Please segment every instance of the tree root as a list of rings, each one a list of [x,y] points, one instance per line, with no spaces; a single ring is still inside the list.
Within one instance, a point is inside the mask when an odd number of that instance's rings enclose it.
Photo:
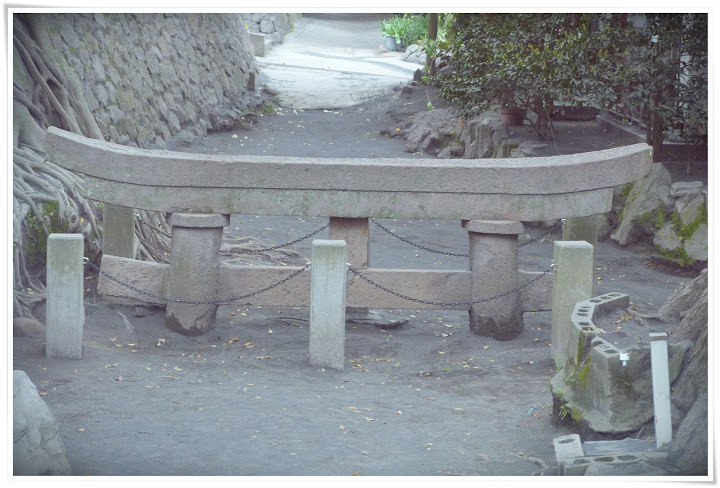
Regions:
[[[44,299],[44,286],[39,278],[31,273],[27,255],[30,236],[41,238],[38,231],[46,237],[52,232],[81,233],[85,237],[85,256],[97,256],[101,251],[102,226],[99,220],[102,214],[97,204],[82,196],[82,177],[65,169],[46,159],[44,148],[44,137],[51,120],[60,119],[63,129],[88,137],[103,140],[103,135],[83,95],[83,87],[70,67],[53,63],[52,59],[61,59],[47,35],[48,29],[41,16],[15,14],[13,18],[13,50],[21,65],[13,84],[13,226],[14,316],[32,316],[33,306]],[[138,255],[140,259],[165,261],[170,245],[170,239],[137,225],[135,230],[140,243]],[[166,227],[164,214],[142,212],[144,220],[158,227]],[[57,214],[46,209],[49,202],[56,202]],[[30,86],[24,87],[17,79],[26,80]],[[34,217],[32,233],[28,219]],[[34,273],[41,277],[43,269],[38,269]]]

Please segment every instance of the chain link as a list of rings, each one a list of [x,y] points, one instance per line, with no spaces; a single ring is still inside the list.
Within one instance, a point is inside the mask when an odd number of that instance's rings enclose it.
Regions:
[[[238,249],[238,250],[233,249],[228,252],[235,254],[255,254],[270,251],[287,247],[311,237],[328,228],[330,224],[326,224],[326,225],[304,236],[294,240],[281,245],[266,248],[251,250]]]
[[[133,291],[165,302],[180,303],[198,305],[219,305],[249,298],[260,294],[275,288],[288,281],[294,278],[309,268],[310,262],[303,267],[277,282],[259,290],[243,295],[221,300],[218,299],[214,300],[202,301],[175,299],[162,296],[145,291],[122,281],[104,271],[94,264],[89,262],[86,257],[84,264],[88,265],[93,268],[99,273],[111,280]]]
[[[464,306],[487,302],[507,296],[517,292],[531,285],[551,272],[555,270],[555,266],[553,263],[546,271],[534,278],[527,281],[513,289],[492,297],[466,302],[438,302],[414,298],[407,296],[383,286],[375,282],[369,278],[363,275],[357,270],[351,267],[348,268],[349,271],[363,280],[381,290],[400,298],[413,302],[430,305],[445,306]]]
[[[449,256],[464,257],[469,257],[469,254],[457,253],[452,253],[433,249],[420,245],[398,235],[391,230],[381,224],[371,217],[371,221],[377,226],[386,232],[398,239],[406,243],[423,250],[430,252]]]

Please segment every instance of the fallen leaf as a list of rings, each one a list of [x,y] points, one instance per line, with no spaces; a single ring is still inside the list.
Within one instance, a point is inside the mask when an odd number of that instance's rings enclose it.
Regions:
[[[236,337],[234,338],[229,340],[228,343],[233,344],[231,343],[238,342],[240,339]]]
[[[490,344],[483,346],[482,347],[483,349],[487,349],[491,346],[490,345]]]
[[[368,421],[374,421],[375,419],[367,417],[361,417],[364,419]]]
[[[437,399],[433,397],[429,397],[429,398],[426,399],[432,401],[436,400]]]
[[[396,414],[402,414],[403,412],[399,410],[394,413]]]

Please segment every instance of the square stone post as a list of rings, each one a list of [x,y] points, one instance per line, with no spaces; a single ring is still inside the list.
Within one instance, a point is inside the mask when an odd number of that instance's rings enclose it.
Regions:
[[[600,214],[583,217],[570,218],[566,220],[563,226],[562,241],[586,241],[594,247],[598,246],[597,245],[599,229],[604,215]],[[594,270],[594,262],[593,267]]]
[[[347,261],[356,269],[365,269],[369,267],[369,218],[350,218],[330,217],[329,222],[329,240],[342,240],[346,242],[347,246]]]
[[[315,239],[312,246],[311,295],[310,318],[310,337],[309,346],[310,364],[314,366],[327,367],[340,370],[344,370],[345,316],[345,305],[347,262],[347,247],[344,241],[321,240]]]
[[[346,241],[347,247],[347,261],[356,269],[360,270],[369,268],[369,218],[352,218],[330,217],[329,222],[329,239]],[[363,321],[373,318],[369,308],[361,307],[347,307],[346,314],[349,320]],[[356,277],[351,274],[350,282]]]
[[[136,254],[135,213],[133,208],[124,207],[110,204],[105,204],[103,210],[103,253],[115,256],[134,259]]]
[[[468,231],[470,244],[470,268],[472,276],[472,291],[471,296],[473,301],[490,298],[515,289],[518,285],[518,235],[524,231],[524,225],[517,221],[490,221],[472,220],[463,222],[463,227]],[[518,293],[514,292],[503,297],[484,302],[473,304],[470,310],[470,328],[473,333],[492,337],[499,340],[510,340],[517,336],[523,328],[522,314]]]
[[[50,234],[47,243],[47,264],[46,343],[46,354],[47,358],[70,359],[80,359],[82,355],[83,330],[85,317],[83,298],[84,268],[83,270],[84,239],[82,234]]]
[[[211,214],[195,214],[175,213],[170,215],[168,222],[172,227],[170,267],[170,277],[165,296],[174,299],[204,302],[217,300],[218,295],[218,280],[219,254],[222,238],[223,227],[229,225],[229,215]],[[168,302],[165,315],[165,327],[181,334],[193,336],[201,335],[212,327],[216,316],[217,304],[203,303],[199,304]]]
[[[590,299],[593,295],[593,271],[594,247],[585,241],[554,241],[554,247],[553,260],[556,266],[552,292],[552,354],[558,368],[562,367],[567,359],[567,347],[570,335],[571,317],[577,302]]]

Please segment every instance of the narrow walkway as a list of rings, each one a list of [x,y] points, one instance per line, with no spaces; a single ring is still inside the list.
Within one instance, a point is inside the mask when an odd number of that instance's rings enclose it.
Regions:
[[[386,14],[304,14],[303,18],[287,36],[282,44],[273,45],[266,56],[256,58],[261,70],[258,82],[279,93],[278,98],[283,107],[299,109],[333,109],[351,106],[390,93],[408,82],[420,65],[401,61],[402,52],[386,51],[380,30],[381,20]]]

